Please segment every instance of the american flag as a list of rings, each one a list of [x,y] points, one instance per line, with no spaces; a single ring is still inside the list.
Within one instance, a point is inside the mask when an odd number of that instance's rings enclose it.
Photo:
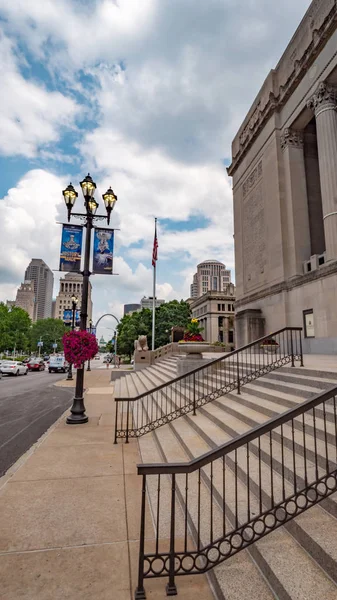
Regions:
[[[158,248],[157,229],[157,219],[155,219],[155,231],[153,248],[152,259],[152,266],[154,267],[156,266],[156,262],[158,258]]]

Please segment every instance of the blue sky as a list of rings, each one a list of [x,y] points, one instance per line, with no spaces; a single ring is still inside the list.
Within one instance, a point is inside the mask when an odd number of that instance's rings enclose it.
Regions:
[[[231,141],[269,70],[274,67],[309,5],[309,0],[284,0],[283,5],[264,0],[113,0],[0,0],[0,58],[1,62],[0,135],[0,205],[2,217],[0,221],[0,300],[13,299],[31,257],[43,258],[52,269],[57,269],[61,230],[55,222],[65,218],[61,191],[71,180],[75,186],[89,170],[97,184],[97,201],[110,184],[118,197],[111,225],[117,228],[115,266],[118,277],[96,276],[92,281],[95,318],[110,310],[121,317],[123,303],[138,302],[142,296],[152,294],[151,256],[155,215],[159,220],[158,296],[168,299],[188,297],[191,278],[198,263],[205,259],[218,259],[234,270],[231,182],[225,168],[231,160]],[[55,297],[60,274],[55,273]]]

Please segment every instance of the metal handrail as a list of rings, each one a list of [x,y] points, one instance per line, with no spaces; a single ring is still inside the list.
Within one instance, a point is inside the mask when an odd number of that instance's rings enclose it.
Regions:
[[[172,384],[179,382],[179,381],[187,378],[188,376],[206,369],[211,366],[219,362],[226,360],[228,356],[232,357],[256,345],[260,344],[264,341],[286,331],[295,331],[302,332],[302,327],[284,327],[284,328],[262,337],[225,355],[211,360],[205,365],[203,365],[191,370],[187,373],[183,374],[171,379],[169,381],[157,386],[150,392],[146,391],[133,397],[115,397],[115,401],[128,401],[132,402],[142,398],[155,391],[158,391]]]
[[[264,375],[289,363],[294,367],[297,359],[303,368],[303,358],[301,332],[301,327],[286,327],[262,337],[230,353],[207,361],[203,364],[171,379],[163,382],[150,389],[137,390],[137,381],[132,385],[135,395],[121,396],[116,395],[115,443],[122,438],[128,443],[130,437],[139,437],[180,417],[193,411],[194,416],[198,408],[234,390],[240,395],[242,386]],[[265,341],[272,338],[275,344],[269,347],[267,352],[263,349]],[[144,377],[151,379],[151,374],[144,371]]]
[[[214,450],[211,450],[197,458],[184,463],[163,463],[141,464],[137,465],[138,475],[172,474],[189,474],[199,469],[213,461],[224,456],[229,453],[286,423],[286,422],[299,416],[325,402],[333,396],[337,396],[337,386],[333,386],[325,392],[317,394],[312,399],[307,400],[295,407],[288,410],[281,415],[272,418],[266,422],[251,429],[248,433],[244,433],[218,447]]]
[[[168,577],[167,595],[177,595],[175,577],[205,573],[322,501],[337,491],[337,385],[313,397],[205,454],[186,463],[138,465],[138,474],[142,475],[142,492],[138,582],[134,600],[146,600],[144,580],[148,578]],[[146,541],[145,532],[147,490],[152,510],[150,519],[154,526],[155,544]],[[147,484],[147,476],[151,483]],[[191,456],[192,452],[185,450]]]

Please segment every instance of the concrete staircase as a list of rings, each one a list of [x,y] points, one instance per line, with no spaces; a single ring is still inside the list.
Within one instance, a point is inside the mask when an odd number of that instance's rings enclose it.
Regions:
[[[337,495],[334,494],[309,510],[216,567],[208,573],[215,598],[222,600],[265,600],[275,598],[282,600],[337,600]],[[201,455],[319,393],[337,385],[337,372],[320,371],[303,368],[283,367],[244,386],[239,396],[236,392],[230,393],[198,409],[196,416],[186,415],[138,439],[143,463],[186,462]],[[154,388],[176,376],[176,357],[171,357],[149,368],[128,375],[116,383],[124,386],[135,395]],[[244,499],[247,493],[247,481],[250,486],[250,493],[258,499],[259,493],[257,477],[258,471],[257,455],[250,458],[250,469],[248,478],[244,457],[238,456],[239,465],[238,474],[240,482],[239,491]],[[305,452],[313,467],[313,440],[304,448],[299,424],[295,422],[294,438],[299,462]],[[332,409],[327,408],[326,430],[330,456],[335,456],[336,425]],[[322,415],[318,411],[317,420],[319,464],[324,462],[324,436]],[[275,494],[280,483],[280,448],[275,445],[273,459]],[[148,493],[152,514],[156,513],[156,488],[148,483]],[[262,448],[262,470],[266,471],[263,481],[267,482],[267,471],[270,457],[267,446]],[[189,534],[193,537],[196,515],[193,508],[189,506],[190,530]],[[262,492],[263,505],[268,506],[271,490],[266,484]],[[222,499],[218,489],[220,500],[213,510],[220,515],[220,503],[226,502],[230,514],[231,499]],[[285,475],[288,487],[292,486],[294,477],[291,469],[287,467]],[[184,482],[177,477],[178,492],[184,497]],[[290,432],[285,428],[286,451],[291,442]],[[211,484],[206,472],[201,485],[206,489]],[[169,522],[161,524],[164,536]],[[216,475],[212,485],[217,486]],[[309,421],[306,432],[310,434]],[[207,514],[204,518],[206,528]],[[179,591],[179,576],[177,582]]]

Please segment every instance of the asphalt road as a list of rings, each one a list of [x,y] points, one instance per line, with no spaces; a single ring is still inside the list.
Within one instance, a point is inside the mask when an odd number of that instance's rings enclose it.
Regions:
[[[49,374],[47,370],[43,372],[30,372],[25,376],[12,377],[4,375],[0,382],[0,478],[12,464],[36,442],[41,436],[60,416],[71,405],[74,389],[68,388],[56,387],[52,384],[66,376],[62,374]]]

